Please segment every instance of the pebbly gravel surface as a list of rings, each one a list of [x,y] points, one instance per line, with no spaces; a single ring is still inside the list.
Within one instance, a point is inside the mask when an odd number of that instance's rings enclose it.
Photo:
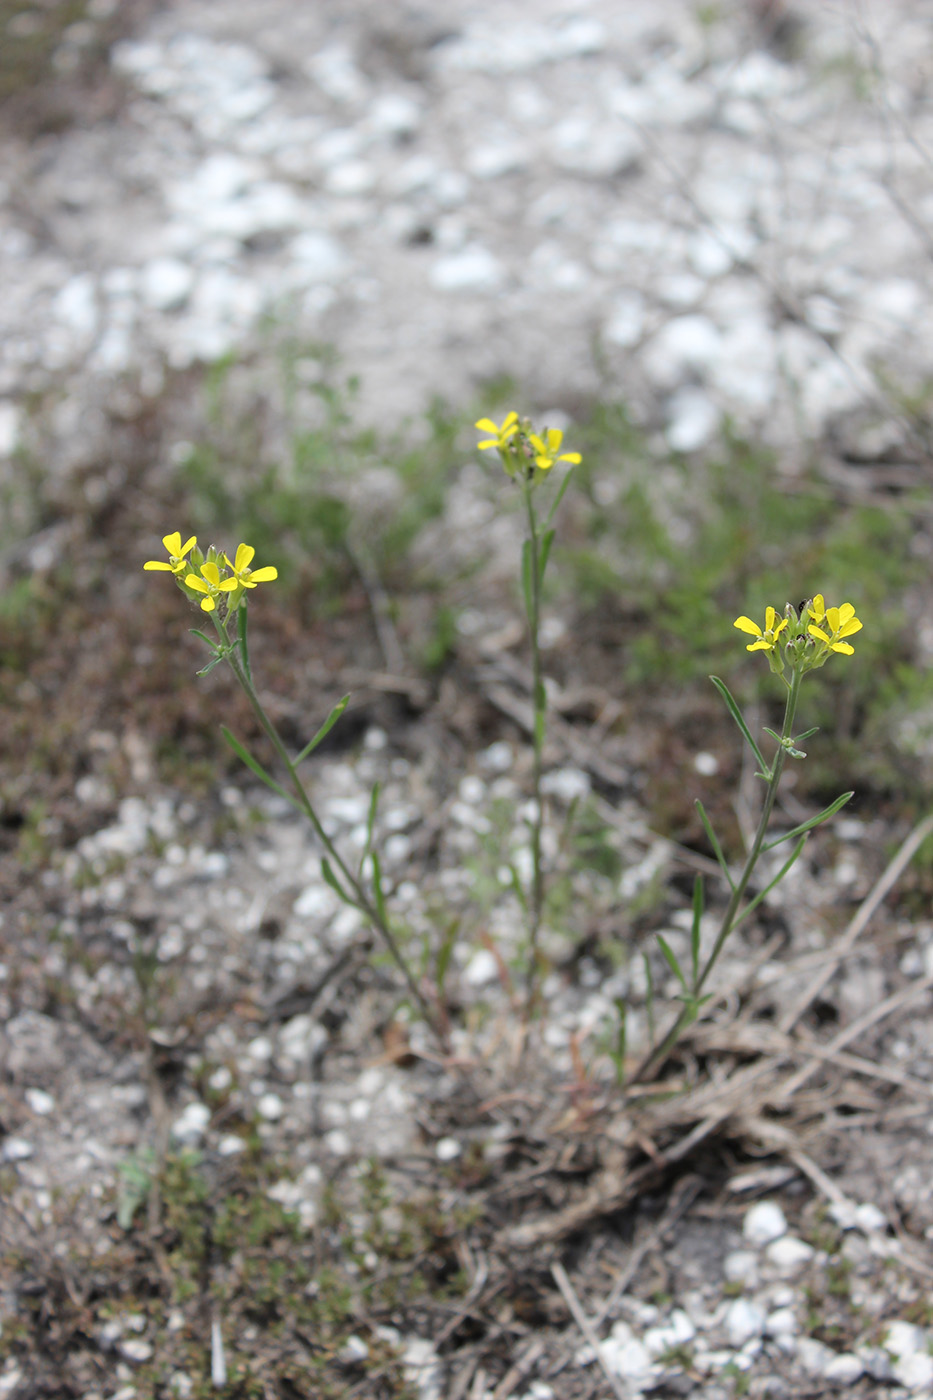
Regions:
[[[10,129],[0,137],[0,457],[15,484],[19,450],[35,438],[35,402],[54,406],[41,425],[52,477],[99,458],[107,405],[156,398],[166,378],[233,353],[262,356],[271,319],[337,349],[362,383],[361,413],[380,423],[419,413],[435,393],[462,404],[502,375],[514,375],[538,403],[573,413],[598,395],[621,395],[670,448],[687,454],[710,446],[731,422],[777,446],[789,470],[815,448],[857,462],[913,460],[918,442],[899,405],[926,388],[933,366],[929,341],[933,30],[919,0],[806,6],[570,3],[303,6],[267,0],[262,13],[236,0],[159,5],[109,56],[119,101],[111,116],[26,141]],[[441,1107],[458,1092],[453,1070],[371,1054],[384,1032],[385,979],[359,957],[359,926],[320,880],[318,852],[285,812],[259,794],[231,787],[207,810],[169,795],[123,797],[106,776],[113,748],[124,747],[140,790],[154,771],[144,738],[104,733],[75,800],[100,823],[40,879],[53,919],[0,965],[3,1168],[15,1174],[15,1207],[35,1232],[57,1228],[59,1191],[84,1188],[71,1225],[92,1242],[112,1226],[121,1165],[159,1134],[218,1163],[244,1153],[243,1119],[291,1166],[268,1193],[312,1230],[331,1174],[369,1154],[447,1169],[481,1143],[491,1161],[515,1125],[464,1128]],[[618,1297],[600,1325],[601,1359],[565,1317],[558,1334],[566,1359],[514,1383],[523,1400],[562,1400],[602,1366],[627,1393],[736,1394],[738,1376],[758,1395],[933,1395],[932,1333],[923,1310],[933,1221],[927,1103],[923,1113],[867,1128],[851,1156],[839,1121],[820,1218],[818,1176],[728,1173],[717,1207],[660,1242],[667,1272],[653,1302],[634,1288]],[[318,782],[327,821],[352,850],[364,840],[369,782],[382,779],[385,864],[411,927],[430,933],[438,899],[468,909],[482,896],[494,945],[507,956],[518,918],[495,851],[522,859],[523,821],[497,826],[527,780],[527,753],[504,740],[485,748],[468,771],[438,777],[438,762],[370,726],[359,758],[323,761]],[[895,978],[917,987],[916,1001],[877,1048],[879,1060],[928,1084],[933,1076],[925,983],[933,974],[933,924],[892,928],[841,981],[838,1003],[852,1020],[876,1006]],[[798,930],[798,966],[759,964],[759,987],[793,997],[806,983],[817,915],[866,894],[880,870],[880,830],[851,820],[835,838],[833,878],[800,869],[778,908]],[[574,1035],[606,1024],[616,995],[633,1002],[632,1036],[645,1027],[645,988],[633,970],[608,981],[587,961],[551,985],[543,1078],[573,1075]],[[462,944],[451,976],[461,1002],[485,1007],[459,1047],[488,1073],[509,1018],[498,961],[487,945]],[[576,894],[592,910],[611,909],[677,862],[632,800],[616,810],[624,889],[588,875]],[[108,1382],[84,1398],[136,1396],[133,1375],[159,1344],[138,1314],[119,1311],[98,1329]],[[119,1030],[139,994],[139,952],[170,991],[145,1053]],[[452,1375],[429,1335],[393,1340],[423,1400],[448,1394]],[[550,779],[555,813],[593,785],[587,767],[563,752]],[[25,950],[40,983],[67,982],[71,1015],[53,1015],[18,963]],[[444,832],[434,877],[405,878],[426,830]],[[30,1379],[12,1355],[0,1371],[0,1397],[26,1397]],[[90,40],[99,3],[88,27],[64,35],[59,66]],[[152,1057],[169,1067],[172,1092],[153,1103]],[[741,975],[757,953],[739,940],[725,974]],[[454,501],[441,530],[454,548],[462,504]],[[682,910],[664,934],[685,948]],[[9,1329],[17,1304],[4,1296],[0,1322]],[[430,1054],[415,1025],[408,1048]],[[498,1397],[492,1378],[469,1394]],[[844,1291],[846,1317],[828,1316]]]

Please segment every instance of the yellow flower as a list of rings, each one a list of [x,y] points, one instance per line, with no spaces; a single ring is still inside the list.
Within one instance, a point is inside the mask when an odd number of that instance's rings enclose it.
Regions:
[[[502,426],[497,426],[493,420],[486,418],[477,421],[474,426],[478,429],[495,435],[477,444],[479,450],[498,449],[501,453],[508,450],[510,440],[519,430],[518,412],[511,411],[503,421]]]
[[[820,626],[826,614],[825,601],[823,595],[817,594],[811,601],[807,609],[811,622],[817,626]]]
[[[145,571],[169,571],[177,576],[183,573],[190,566],[185,557],[196,544],[196,537],[192,536],[182,545],[180,531],[164,536],[162,542],[170,557],[169,562],[159,561],[148,561],[143,565]]]
[[[862,629],[863,624],[855,615],[855,607],[847,602],[838,607],[826,608],[821,618],[829,632],[812,623],[807,628],[809,635],[821,641],[834,652],[850,655],[854,654],[854,648],[843,639],[856,633]],[[819,597],[813,600],[815,606],[823,603],[823,599]]]
[[[235,561],[231,561],[228,555],[224,555],[225,562],[232,572],[237,585],[243,588],[254,588],[260,582],[273,580],[277,578],[277,568],[273,566],[266,566],[257,570],[252,570],[249,566],[255,554],[255,548],[242,542],[237,549]]]
[[[747,616],[741,616],[734,622],[734,626],[745,633],[755,636],[757,640],[745,648],[750,652],[761,650],[770,652],[774,651],[781,633],[788,625],[785,617],[777,624],[777,615],[774,607],[768,606],[766,610],[765,625],[764,631]]]
[[[563,439],[563,432],[557,429],[548,429],[546,433],[546,441],[536,434],[529,434],[528,440],[536,452],[535,461],[538,468],[542,470],[549,470],[556,461],[566,461],[575,465],[580,463],[582,459],[579,453],[565,453],[558,455]]]
[[[230,592],[238,587],[237,579],[232,577],[221,578],[218,566],[213,562],[205,562],[200,569],[201,578],[192,573],[187,575],[184,581],[187,587],[205,595],[202,599],[200,605],[205,612],[212,612],[215,608],[217,599],[221,594]]]

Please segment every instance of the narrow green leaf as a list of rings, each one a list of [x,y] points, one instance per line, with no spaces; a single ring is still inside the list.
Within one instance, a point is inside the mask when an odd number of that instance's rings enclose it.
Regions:
[[[649,1051],[654,1051],[656,1036],[654,1006],[655,1000],[653,975],[650,962],[647,953],[643,953],[643,961],[646,980],[646,1015],[648,1034]]]
[[[205,642],[212,651],[220,658],[222,658],[223,653],[221,648],[215,640],[199,629],[189,629],[190,633]]]
[[[528,910],[528,904],[527,899],[517,868],[513,862],[509,862],[507,867],[511,876],[511,887],[519,903],[523,913],[527,914]]]
[[[701,933],[701,924],[704,911],[704,890],[702,876],[696,875],[693,892],[693,908],[691,932],[692,985],[696,988],[698,979]]]
[[[361,863],[371,851],[380,791],[380,785],[378,781],[373,785],[370,801],[366,829],[366,834]]]
[[[714,831],[709,818],[701,801],[697,798],[695,805],[707,836],[714,851],[716,858],[731,889],[735,890],[735,885],[719,841]]]
[[[522,551],[522,579],[526,614],[530,623],[533,617],[532,555],[531,540],[526,538],[523,542]]]
[[[762,852],[767,851],[812,829],[833,816],[854,796],[854,792],[851,791],[843,794],[820,813],[800,824],[788,832],[763,845]]]
[[[348,693],[340,699],[330,712],[323,724],[306,746],[302,750],[295,760],[296,766],[306,758],[320,743],[330,731],[340,718],[347,706],[351,697]]]
[[[324,880],[336,893],[343,903],[359,909],[356,899],[347,892],[337,878],[327,858],[321,857],[321,870]]]
[[[710,679],[721,695],[734,720],[748,743],[763,772],[767,772],[768,766],[757,744],[752,736],[737,704],[730,692],[722,680],[715,676],[710,676]]]
[[[546,521],[546,527],[550,526],[567,490],[571,480],[575,472],[575,466],[572,464],[565,474],[557,493],[548,513]]]
[[[806,843],[806,834],[800,838],[791,855],[784,864],[778,873],[765,888],[760,891],[745,907],[732,923],[730,933],[749,915],[780,882],[789,871],[799,857]]]
[[[555,534],[555,530],[553,528],[546,531],[542,537],[539,561],[539,578],[543,579],[547,566],[548,560]]]
[[[261,765],[235,737],[227,727],[222,725],[221,731],[229,745],[237,755],[257,777],[278,794],[294,804],[294,800],[290,793],[271,777]]]
[[[381,866],[377,852],[372,852],[371,856],[372,868],[372,885],[377,912],[384,927],[388,927],[388,919],[382,882]]]
[[[252,684],[252,679],[248,649],[247,632],[247,606],[244,601],[237,609],[238,642],[244,671],[248,681]]]
[[[624,997],[613,998],[618,1015],[618,1027],[615,1046],[612,1056],[616,1073],[616,1080],[619,1087],[623,1087],[625,1082],[625,1064],[627,1052],[627,1007]]]
[[[196,672],[197,677],[202,677],[208,675],[224,658],[216,655],[207,665]]]
[[[795,738],[794,743],[800,743],[811,737],[819,731],[819,726],[815,726]]]
[[[666,939],[658,932],[656,938],[662,952],[670,968],[683,988],[686,994],[688,990],[686,980],[675,956]]]
[[[449,923],[438,951],[435,968],[435,982],[439,993],[443,993],[444,986],[461,924],[460,918],[454,918]]]

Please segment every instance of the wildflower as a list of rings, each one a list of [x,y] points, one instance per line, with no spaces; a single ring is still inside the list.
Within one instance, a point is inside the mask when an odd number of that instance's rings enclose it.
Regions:
[[[231,592],[239,586],[236,577],[221,578],[219,567],[215,562],[209,561],[201,565],[200,570],[201,577],[192,573],[188,574],[184,581],[188,588],[204,595],[200,603],[201,608],[206,612],[214,611],[217,598],[222,594]]]
[[[579,453],[565,453],[558,455],[563,439],[563,432],[557,429],[548,429],[545,434],[545,439],[534,433],[529,434],[528,439],[535,452],[535,462],[537,467],[542,470],[549,470],[556,461],[566,461],[574,465],[579,464],[582,459]]]
[[[478,444],[479,450],[497,449],[501,454],[507,453],[515,445],[510,443],[510,439],[519,431],[519,422],[518,415],[514,410],[507,414],[501,426],[497,426],[493,420],[485,418],[479,420],[474,424],[476,428],[494,435]]]
[[[266,566],[253,571],[249,566],[255,554],[255,548],[242,542],[237,549],[235,560],[231,561],[228,555],[224,554],[224,560],[232,573],[237,585],[242,588],[254,588],[260,582],[273,580],[277,578],[277,568],[273,566]]]
[[[734,626],[745,633],[753,636],[757,639],[745,648],[751,652],[760,650],[774,652],[781,633],[788,625],[786,617],[777,623],[777,615],[774,607],[768,606],[766,610],[764,631],[749,618],[743,615],[734,621]]]
[[[144,564],[144,570],[151,571],[168,571],[177,576],[182,574],[191,566],[185,557],[196,544],[196,537],[192,536],[182,545],[180,531],[164,536],[162,542],[169,555],[169,561],[149,561]]]
[[[851,603],[845,603],[840,606],[822,609],[823,599],[819,596],[813,600],[814,608],[818,606],[822,610],[820,620],[829,631],[829,636],[824,628],[811,622],[807,629],[810,636],[824,643],[831,651],[849,655],[854,654],[854,648],[843,639],[854,634],[862,629],[863,624],[855,615],[855,608]]]

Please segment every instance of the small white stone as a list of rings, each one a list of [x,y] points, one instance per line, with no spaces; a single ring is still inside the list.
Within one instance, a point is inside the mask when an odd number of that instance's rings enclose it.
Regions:
[[[273,1042],[268,1036],[262,1035],[256,1037],[247,1044],[246,1051],[248,1058],[258,1064],[264,1064],[271,1060],[274,1050]]]
[[[617,297],[610,308],[610,313],[603,329],[603,337],[610,344],[623,348],[628,348],[637,344],[643,334],[645,319],[645,304],[643,296],[637,291],[622,293]]]
[[[438,1140],[435,1146],[435,1156],[439,1162],[449,1162],[459,1157],[462,1153],[462,1145],[456,1138],[447,1136]]]
[[[694,756],[694,769],[702,776],[714,776],[719,770],[719,761],[714,754],[707,751],[701,751]]]
[[[129,1361],[141,1364],[151,1359],[153,1352],[151,1344],[144,1340],[137,1338],[124,1338],[118,1344],[117,1349],[120,1355]]]
[[[794,1310],[790,1307],[784,1307],[775,1310],[768,1315],[765,1324],[765,1333],[770,1336],[777,1337],[795,1334],[799,1328]]]
[[[501,285],[504,274],[501,264],[487,249],[478,244],[470,244],[458,252],[438,259],[431,268],[429,276],[431,284],[436,290],[448,292],[483,291],[493,291]]]
[[[612,1327],[609,1337],[601,1343],[600,1349],[603,1360],[614,1373],[628,1380],[633,1387],[640,1390],[652,1374],[652,1358],[647,1348],[624,1321],[619,1321]]]
[[[902,1385],[911,1390],[920,1390],[933,1384],[933,1358],[929,1350],[929,1339],[927,1333],[917,1325],[901,1320],[896,1320],[888,1324],[883,1343],[884,1350],[891,1356],[893,1377]]]
[[[793,1235],[785,1235],[771,1242],[767,1247],[765,1253],[768,1262],[783,1276],[792,1275],[805,1266],[814,1256],[815,1250],[804,1241]]]
[[[720,411],[705,392],[696,386],[688,385],[674,394],[667,406],[668,423],[664,433],[669,445],[674,451],[687,453],[697,451],[706,445],[714,436],[720,424]]]
[[[765,1324],[765,1314],[757,1305],[743,1298],[739,1298],[730,1303],[724,1318],[724,1325],[730,1345],[737,1348],[762,1335]]]
[[[815,1377],[822,1377],[825,1373],[826,1367],[835,1360],[837,1353],[823,1343],[811,1337],[799,1337],[796,1343],[796,1357],[803,1370],[809,1375]]]
[[[210,1122],[211,1112],[207,1105],[196,1101],[187,1105],[171,1127],[171,1135],[174,1140],[184,1145],[195,1146],[202,1142]]]
[[[337,1354],[337,1359],[344,1364],[351,1365],[364,1361],[369,1355],[369,1346],[362,1338],[354,1334],[347,1338],[344,1344]]]
[[[758,1283],[758,1256],[750,1250],[735,1250],[727,1254],[723,1262],[723,1270],[726,1280],[731,1283],[738,1283],[752,1288]]]
[[[478,987],[497,981],[499,976],[498,962],[490,950],[484,948],[477,951],[464,968],[463,976],[465,981],[469,986]]]
[[[642,1339],[644,1345],[652,1358],[657,1358],[673,1348],[688,1344],[693,1341],[696,1335],[696,1329],[687,1314],[681,1309],[675,1309],[664,1324],[647,1329]]]
[[[224,1157],[230,1157],[238,1155],[242,1153],[246,1150],[246,1144],[242,1138],[235,1134],[227,1134],[219,1139],[217,1146],[217,1150],[220,1155]]]
[[[508,741],[502,740],[495,742],[480,754],[478,761],[480,766],[490,772],[497,773],[507,772],[513,766],[514,756],[512,748]]]
[[[327,234],[314,231],[307,231],[294,238],[289,245],[290,276],[300,285],[311,285],[319,283],[332,283],[344,277],[349,269],[349,260],[337,242]]]
[[[149,308],[160,311],[168,311],[182,306],[189,296],[194,284],[195,276],[191,267],[177,259],[169,257],[158,257],[143,266],[140,276],[140,289],[143,300]]]
[[[256,1105],[257,1111],[261,1118],[269,1122],[275,1122],[282,1118],[284,1110],[283,1102],[279,1095],[272,1092],[262,1094]]]
[[[52,1113],[57,1105],[53,1096],[43,1089],[32,1087],[26,1089],[24,1095],[25,1100],[30,1109],[39,1116],[46,1116]]]
[[[787,1232],[787,1223],[783,1211],[777,1203],[772,1201],[761,1201],[752,1206],[746,1214],[743,1223],[743,1236],[753,1246],[762,1247],[779,1238]]]
[[[591,786],[588,774],[577,768],[566,767],[552,770],[542,777],[541,792],[558,797],[561,801],[568,804],[574,800],[578,801],[587,796]]]
[[[864,1203],[856,1206],[855,1219],[857,1227],[865,1233],[870,1233],[887,1230],[887,1220],[883,1212],[874,1203]]]
[[[0,456],[11,456],[19,443],[20,425],[20,416],[19,411],[15,405],[7,401],[0,401]]]
[[[7,1163],[27,1160],[33,1156],[34,1148],[32,1143],[18,1136],[10,1136],[5,1139],[0,1147],[0,1161]]]
[[[350,1156],[353,1150],[351,1141],[347,1133],[339,1128],[334,1128],[325,1134],[323,1141],[327,1150],[337,1156]]]
[[[231,1087],[233,1080],[233,1076],[229,1068],[225,1065],[221,1065],[215,1070],[211,1074],[208,1080],[209,1087],[216,1093],[224,1093]]]
[[[822,1374],[824,1379],[839,1385],[851,1384],[858,1380],[864,1373],[864,1366],[858,1356],[852,1353],[839,1353],[824,1368]]]
[[[422,115],[420,103],[412,97],[399,93],[382,93],[372,103],[367,114],[367,124],[374,133],[381,136],[396,137],[412,135],[420,124]]]

